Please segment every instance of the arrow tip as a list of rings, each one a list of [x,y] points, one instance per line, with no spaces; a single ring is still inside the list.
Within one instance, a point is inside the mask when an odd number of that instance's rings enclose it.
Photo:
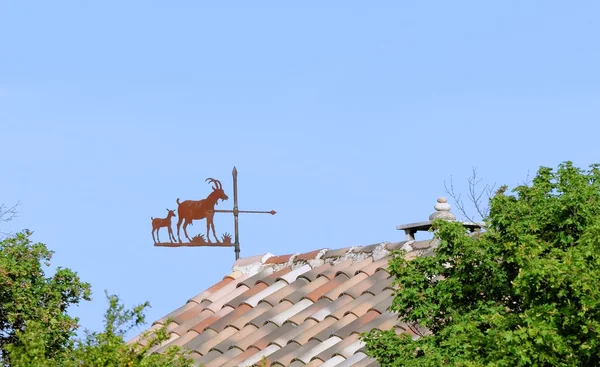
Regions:
[[[277,212],[273,210],[272,211],[271,209],[270,214],[275,215]]]
[[[232,170],[233,175],[237,175],[237,169],[234,165],[233,172]]]

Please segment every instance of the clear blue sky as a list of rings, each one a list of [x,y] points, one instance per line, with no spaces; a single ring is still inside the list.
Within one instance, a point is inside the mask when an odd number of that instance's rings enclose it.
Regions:
[[[101,328],[105,289],[122,296],[128,305],[150,300],[149,322],[159,318],[229,273],[235,255],[230,248],[153,248],[150,216],[164,216],[166,207],[176,208],[175,199],[200,199],[208,193],[207,177],[218,177],[231,195],[231,168],[237,165],[241,208],[278,210],[278,216],[242,216],[240,224],[243,257],[268,252],[279,254],[403,239],[395,225],[427,219],[451,174],[465,190],[464,180],[476,165],[485,181],[514,186],[541,165],[554,166],[567,159],[582,167],[600,160],[598,145],[600,106],[600,2],[539,1],[385,1],[219,2],[218,6],[196,1],[10,1],[0,2],[0,135],[1,201],[8,204],[21,200],[20,217],[4,230],[30,229],[56,253],[53,265],[69,266],[94,285],[94,301],[72,310],[87,328]],[[217,232],[233,231],[231,218],[221,214],[215,221]],[[194,234],[204,229],[204,221],[189,227]],[[219,208],[231,208],[231,200]]]

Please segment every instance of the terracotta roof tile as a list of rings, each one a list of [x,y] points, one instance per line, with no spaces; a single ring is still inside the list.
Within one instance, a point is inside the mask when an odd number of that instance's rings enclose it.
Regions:
[[[334,310],[331,314],[331,316],[337,319],[341,319],[346,313],[353,312],[354,310],[365,302],[368,302],[374,296],[368,293],[363,293],[362,295],[345,305],[341,307]],[[343,296],[346,297],[346,295]],[[356,315],[359,316],[361,315]]]
[[[374,360],[369,358],[364,358],[366,359],[363,359],[357,363],[355,363],[351,366],[356,367],[378,367],[380,366],[378,362]]]
[[[236,348],[228,350],[221,355],[216,357],[211,361],[205,364],[205,367],[231,367],[235,366],[235,362],[238,356],[242,354],[242,351]]]
[[[272,353],[276,350],[279,349],[275,346],[270,346],[265,349],[260,351],[243,362],[242,363],[241,365],[246,366],[260,366],[259,362],[260,363],[263,357]]]
[[[239,296],[249,290],[249,287],[244,285],[240,285],[242,286],[237,287],[233,290],[222,297],[214,301],[209,305],[206,308],[213,311],[213,312],[217,312],[230,301],[234,298]]]
[[[278,281],[274,283],[270,286],[266,288],[245,300],[244,303],[254,307],[259,304],[260,301],[281,289],[283,289],[288,283],[282,280],[278,280]]]
[[[321,363],[325,362],[333,358],[341,350],[349,346],[354,344],[359,338],[359,334],[354,334],[346,338],[343,338],[339,343],[323,351],[314,357],[322,362]],[[346,359],[346,357],[340,354],[341,359],[339,359],[340,362]]]
[[[272,366],[280,366],[284,367],[288,366],[291,362],[291,360],[295,357],[297,352],[303,348],[302,346],[294,342],[290,342],[290,343],[267,356],[267,360]]]
[[[192,300],[196,302],[201,303],[206,300],[213,302],[230,293],[237,287],[238,283],[244,280],[250,276],[247,274],[245,274],[240,277],[231,281],[214,292],[200,299],[201,298],[194,297]]]
[[[246,325],[246,326],[233,335],[229,338],[222,341],[211,348],[217,350],[222,353],[224,353],[228,350],[233,349],[231,348],[237,349],[243,352],[243,350],[237,347],[237,343],[247,337],[259,328],[252,325]]]
[[[323,283],[307,294],[304,298],[310,299],[311,301],[316,302],[325,294],[331,290],[337,287],[341,284],[346,280],[344,275],[338,275],[333,279],[325,282],[325,278],[321,277],[319,280]],[[313,284],[317,283],[317,281],[310,283]]]
[[[312,350],[320,344],[320,342],[316,340],[311,340],[301,344],[301,347],[296,349],[295,354],[294,352],[295,355],[291,360],[290,362],[293,362],[297,360],[306,363],[310,360],[310,355]]]
[[[185,303],[185,304],[174,311],[166,315],[160,319],[154,322],[154,324],[163,324],[167,321],[166,320],[170,318],[173,319],[178,316],[190,309],[198,305],[200,303],[193,301],[189,300],[189,301]]]
[[[237,308],[244,304],[245,301],[252,296],[255,295],[269,286],[265,283],[261,282],[251,287],[241,294],[235,297],[223,305]]]
[[[252,320],[257,317],[271,308],[270,304],[264,303],[256,306],[241,315],[236,319],[232,320],[227,324],[238,329],[242,329],[245,326]],[[249,305],[246,306],[250,307]]]
[[[232,349],[227,351],[227,352],[215,357],[210,361],[205,364],[204,367],[222,367],[229,366],[228,363],[230,361],[243,352],[236,348]]]
[[[280,348],[283,346],[287,345],[288,341],[296,335],[303,331],[291,323],[287,323],[279,327],[274,331],[261,339],[256,341],[253,345],[258,346],[268,346],[274,344]],[[297,331],[297,333],[290,336],[290,332]]]
[[[388,285],[387,278],[388,274],[385,272],[379,272],[371,276],[361,272],[355,276],[350,280],[346,283],[352,284],[352,287],[343,288],[339,289],[341,290],[340,294],[347,294],[355,298],[359,297],[361,295],[366,292],[374,294],[374,290],[375,291],[384,287]],[[353,284],[355,280],[356,284]]]
[[[284,275],[283,275],[277,279],[285,280],[288,284],[295,280],[298,276],[310,270],[311,269],[310,265],[304,265],[300,267],[299,267]]]
[[[336,355],[340,355],[345,357],[346,359],[350,358],[361,349],[364,348],[365,344],[362,340],[357,340],[352,343],[348,345],[341,347],[340,345],[339,352],[336,353]],[[357,334],[352,334],[355,335]]]
[[[308,283],[304,278],[299,278],[287,285],[266,297],[259,302],[266,302],[270,304],[270,305],[274,307],[280,302],[287,296],[303,289],[307,284],[311,284],[313,283]]]
[[[352,303],[355,301],[352,297],[344,295],[345,296],[340,297],[335,301],[328,304],[318,310],[313,314],[309,316],[311,318],[317,321],[321,321],[323,320],[337,310],[344,309],[351,309],[356,306]]]
[[[215,359],[221,356],[221,353],[220,353],[216,351],[211,351],[211,352],[196,359],[195,358],[195,362],[199,365],[203,365],[207,362]]]
[[[160,348],[156,351],[159,353],[166,351],[167,347],[172,345],[176,346],[180,346],[182,347],[192,340],[196,338],[199,334],[196,332],[192,331],[188,331],[183,335],[177,338],[171,342]]]
[[[197,315],[195,316],[191,319],[190,320],[183,323],[173,330],[173,332],[181,336],[182,335],[187,332],[194,326],[211,316],[214,315],[214,312],[210,310],[205,309]]]
[[[233,358],[228,361],[224,366],[231,367],[236,366],[241,366],[241,364],[240,363],[247,359],[258,352],[258,350],[254,348],[250,349],[238,354]]]
[[[409,241],[401,241],[399,242],[387,243],[385,246],[386,250],[391,251],[403,249],[401,248]]]
[[[305,332],[294,337],[292,340],[293,341],[301,345],[305,344],[316,334],[320,332],[335,323],[337,320],[333,318],[326,318],[321,321],[316,323],[310,328],[305,331]]]
[[[263,283],[269,285],[273,284],[277,279],[286,274],[290,272],[293,269],[289,266],[287,266],[275,272],[274,272],[270,275],[259,280],[257,284]]]
[[[291,259],[294,254],[289,254],[287,255],[282,255],[269,257],[264,263],[265,264],[281,264],[286,263]]]
[[[269,268],[264,269],[239,282],[238,285],[239,286],[243,284],[250,288],[266,278],[274,272],[274,269],[269,267]]]
[[[190,301],[194,301],[194,302],[199,304],[200,303],[207,297],[213,293],[217,291],[228,284],[234,281],[234,279],[230,278],[224,278],[219,282],[214,285],[208,289],[204,291],[190,299]],[[172,314],[170,314],[164,317],[168,317]]]
[[[199,333],[202,333],[206,327],[207,327],[227,314],[233,311],[233,308],[229,307],[225,307],[214,314],[203,320],[199,323],[190,329],[195,331]]]
[[[260,327],[246,337],[239,341],[234,345],[241,350],[246,350],[251,347],[255,348],[259,350],[262,349],[253,346],[254,343],[259,340],[273,331],[277,329],[277,326],[271,323],[267,323],[267,324]]]
[[[257,262],[262,262],[262,259],[267,255],[269,254],[265,253],[263,254],[257,255],[249,257],[243,258],[241,258],[235,261],[233,265],[234,268],[239,267],[245,266],[253,264]]]
[[[433,239],[430,239],[426,240],[416,241],[410,245],[413,249],[420,249],[418,250],[428,249],[436,244],[437,240]]]
[[[356,317],[356,313],[350,313],[343,317],[345,318],[351,315],[355,316],[351,323],[348,324],[333,331],[331,335],[335,335],[341,338],[347,338],[356,331],[373,321],[381,315],[379,312],[373,310],[364,314],[359,317]]]
[[[332,265],[328,263],[325,263],[306,272],[300,275],[299,274],[299,278],[303,278],[307,280],[308,281],[312,281],[317,277],[321,275],[322,276],[324,271],[325,272],[332,268]]]
[[[314,291],[325,284],[328,283],[328,279],[324,277],[320,277],[311,282],[305,282],[303,286],[299,289],[294,292],[286,294],[283,299],[293,303],[299,302],[303,299],[310,293]],[[305,281],[305,278],[299,278],[295,282],[300,282]]]
[[[374,306],[370,309],[377,311],[381,314],[387,311],[392,304],[393,300],[393,297],[391,293],[388,293],[390,294],[381,301]]]
[[[351,358],[346,359],[341,355],[338,354],[334,355],[332,359],[340,358],[344,360],[334,366],[336,367],[349,367],[364,366],[362,361],[367,361],[368,364],[374,361],[366,356],[363,352],[357,352]],[[334,365],[326,365],[324,362],[321,366],[325,367],[329,367]]]
[[[368,280],[368,275],[361,273],[357,275],[350,278],[345,281],[338,282],[330,281],[334,286],[332,289],[322,296],[332,301],[336,300],[339,296],[345,293],[350,295],[355,298],[370,286],[370,282],[365,282],[365,280]],[[336,277],[336,280],[339,276],[343,279],[346,275],[341,274]],[[349,290],[349,292],[345,292]]]
[[[356,262],[349,266],[339,270],[336,274],[336,275],[344,273],[348,278],[350,278],[357,274],[361,269],[369,265],[373,262],[373,258],[369,257],[357,262]]]
[[[232,322],[236,320],[240,320],[242,316],[248,312],[253,308],[246,304],[242,304],[237,307],[229,306],[234,308],[234,311],[229,313],[225,316],[208,326],[207,328],[219,332],[229,326],[232,326]],[[238,328],[235,329],[238,330]]]
[[[208,332],[200,334],[196,333],[198,335],[196,338],[192,339],[183,345],[184,347],[189,349],[192,350],[196,350],[196,348],[200,347],[203,343],[209,340],[217,334],[216,332],[212,331],[208,331]]]
[[[341,356],[332,356],[334,357],[330,358],[323,363],[318,366],[322,367],[328,367],[341,366],[346,360]],[[352,366],[350,365],[345,365],[348,366]]]
[[[203,355],[208,353],[213,347],[227,339],[236,333],[237,329],[229,327],[214,335],[212,334],[212,330],[207,329],[205,333],[211,335],[211,337],[195,348],[196,351]]]
[[[186,306],[188,306],[186,310],[176,315],[172,316],[172,321],[180,325],[181,324],[192,319],[205,309],[211,302],[206,302],[202,305],[192,301],[187,303]]]
[[[190,350],[196,364],[203,364],[207,367],[250,366],[265,357],[271,366],[312,366],[333,367],[378,365],[376,361],[366,356],[362,350],[364,346],[359,337],[361,333],[376,328],[401,332],[403,327],[396,315],[388,311],[393,299],[392,279],[386,270],[390,256],[385,256],[388,251],[403,247],[406,241],[394,244],[387,243],[331,250],[320,249],[300,254],[276,256],[265,254],[238,260],[234,263],[234,270],[214,285],[195,296],[176,310],[156,321],[150,330],[154,330],[170,318],[173,322],[168,325],[172,333],[169,341],[152,350],[162,354],[169,346],[178,345]],[[407,257],[416,256],[413,251]]]
[[[374,262],[371,264],[359,270],[359,271],[364,272],[369,275],[371,275],[380,270],[387,272],[388,265],[389,261],[391,258],[391,256],[387,256]]]
[[[357,306],[348,312],[354,314],[358,317],[360,317],[375,307],[381,302],[385,300],[391,296],[385,292],[374,295]]]
[[[223,279],[227,278],[231,278],[232,280],[236,279],[242,275],[244,274],[239,271],[232,271],[231,273],[223,277]]]
[[[291,361],[300,361],[306,364],[310,363],[311,359],[312,359],[317,355],[323,351],[329,348],[333,345],[338,343],[342,340],[340,338],[334,337],[321,342],[313,343],[317,340],[310,340],[307,345],[315,344],[302,353],[301,353],[295,358]]]
[[[286,344],[293,342],[295,337],[305,332],[317,324],[317,321],[310,319],[312,320],[308,320],[297,326],[290,323],[284,324],[284,327],[287,326],[288,331],[281,335],[276,337],[271,343],[276,344],[283,348]]]
[[[285,322],[290,322],[296,325],[300,325],[302,323],[316,312],[322,308],[326,306],[331,304],[330,300],[322,299],[317,302],[309,306],[303,310],[291,317]]]
[[[346,326],[356,320],[358,318],[353,314],[351,313],[346,315],[340,320],[336,320],[333,318],[329,318],[335,320],[331,325],[325,328],[311,337],[322,342],[331,337],[334,336],[336,331]]]
[[[326,252],[323,256],[323,258],[341,257],[347,254],[352,248],[353,247],[345,247],[347,248],[343,248],[334,250],[330,250]]]
[[[296,303],[289,301],[292,306],[286,309],[282,312],[271,319],[270,321],[280,326],[281,326],[291,317],[299,313],[307,308],[314,303],[308,299],[304,299]]]
[[[339,271],[348,267],[352,265],[353,261],[351,259],[347,259],[343,261],[334,265],[333,265],[325,270],[321,271],[320,275],[318,276],[324,276],[328,278],[329,279],[333,279]]]
[[[375,319],[367,324],[361,327],[354,332],[360,333],[367,332],[374,329],[385,330],[389,330],[393,328],[398,322],[397,315],[390,312],[385,312]]]
[[[382,244],[371,244],[373,245],[368,245],[359,247],[352,250],[354,251],[351,252],[358,253],[372,253],[374,250]]]
[[[274,307],[269,308],[269,309],[254,319],[249,321],[248,323],[256,326],[257,327],[261,327],[264,325],[280,313],[290,308],[292,305],[290,302],[284,301],[279,303]]]
[[[306,261],[314,259],[323,249],[319,249],[317,250],[316,250],[297,255],[295,258],[295,261]]]

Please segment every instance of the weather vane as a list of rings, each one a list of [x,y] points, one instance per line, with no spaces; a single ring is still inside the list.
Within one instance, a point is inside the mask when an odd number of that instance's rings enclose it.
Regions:
[[[151,217],[152,225],[152,235],[154,242],[154,246],[165,247],[204,247],[208,246],[221,247],[234,247],[236,260],[239,259],[240,248],[238,224],[238,217],[240,213],[261,214],[268,214],[275,215],[276,211],[238,210],[237,182],[237,170],[234,166],[232,173],[233,179],[233,196],[234,204],[233,209],[229,210],[216,210],[215,207],[219,200],[224,201],[229,199],[223,189],[220,181],[213,178],[207,178],[206,181],[213,185],[212,190],[205,199],[199,200],[188,200],[180,201],[179,197],[176,200],[178,206],[176,215],[175,210],[166,209],[168,214],[165,218],[155,218]],[[214,224],[214,213],[232,213],[234,218],[234,234],[235,238],[233,242],[230,234],[224,233],[220,240],[217,236]],[[206,237],[201,233],[191,238],[188,236],[187,227],[195,220],[201,220],[206,218]],[[164,227],[168,229],[169,242],[161,242],[159,236],[159,230]],[[177,217],[177,239],[175,239],[171,225],[171,218]],[[183,242],[180,237],[180,230],[183,222],[183,233],[188,242]],[[211,229],[215,242],[211,242],[210,235]]]

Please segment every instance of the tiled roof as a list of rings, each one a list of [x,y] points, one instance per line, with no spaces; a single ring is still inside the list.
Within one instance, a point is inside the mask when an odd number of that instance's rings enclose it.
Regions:
[[[322,249],[306,253],[275,256],[267,254],[240,259],[234,263],[232,271],[219,282],[190,299],[181,307],[153,323],[151,331],[163,326],[167,319],[173,320],[167,326],[171,334],[170,340],[151,352],[160,353],[173,344],[190,350],[197,365],[209,367],[222,366],[252,366],[265,356],[269,366],[379,366],[376,361],[366,356],[362,349],[364,345],[359,339],[360,334],[376,328],[383,330],[395,328],[397,332],[409,331],[400,324],[396,315],[387,310],[392,302],[392,280],[387,271],[391,250],[404,248],[411,258],[431,251],[433,243],[428,240],[394,243],[383,243],[369,246],[344,248],[335,250]]]

